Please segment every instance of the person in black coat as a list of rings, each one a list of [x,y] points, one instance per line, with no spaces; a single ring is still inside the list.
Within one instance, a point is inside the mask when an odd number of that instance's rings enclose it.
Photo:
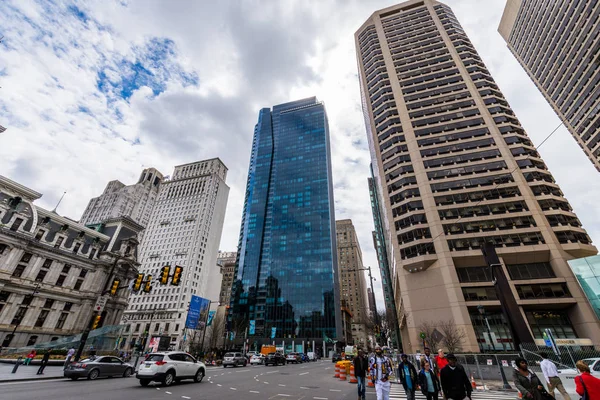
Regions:
[[[44,354],[39,368],[37,372],[37,375],[42,375],[45,368],[48,363],[51,351],[53,351],[51,349],[47,349],[46,353]]]
[[[425,362],[424,367],[419,373],[419,377],[418,379],[422,394],[426,397],[427,400],[438,400],[438,393],[440,390],[440,384],[438,379],[436,375],[431,368],[430,362]]]
[[[366,378],[368,371],[369,365],[368,360],[364,353],[362,349],[358,349],[358,354],[353,360],[354,370],[358,383],[357,387],[358,391],[358,396],[359,400],[365,400],[366,396]]]
[[[447,400],[458,400],[471,399],[472,388],[468,377],[463,367],[457,364],[457,360],[454,354],[449,354],[445,357],[448,361],[448,365],[441,370],[440,377],[441,385],[444,396]]]
[[[415,394],[418,382],[418,375],[415,368],[412,363],[409,362],[406,354],[401,354],[401,362],[398,367],[398,376],[403,387],[406,393],[407,400],[415,400]]]

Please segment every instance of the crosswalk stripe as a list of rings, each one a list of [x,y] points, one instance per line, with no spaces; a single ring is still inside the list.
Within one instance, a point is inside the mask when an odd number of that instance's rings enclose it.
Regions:
[[[472,394],[472,400],[516,400],[518,395],[517,396],[517,392],[486,391],[485,391],[474,391]],[[401,399],[406,400],[406,395],[403,389],[400,385],[393,385],[390,390],[390,399],[396,400]],[[417,400],[426,400],[426,398],[421,392],[417,391],[415,398]],[[442,400],[442,395],[438,397]]]

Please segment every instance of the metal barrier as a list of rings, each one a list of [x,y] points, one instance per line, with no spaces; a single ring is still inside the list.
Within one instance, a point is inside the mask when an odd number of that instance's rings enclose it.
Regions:
[[[556,364],[558,368],[569,368],[574,369],[576,361],[588,358],[596,358],[600,357],[600,350],[592,346],[557,346],[558,350],[561,354],[556,354],[552,349],[545,346],[539,346],[534,343],[522,343],[520,347],[524,358],[527,360],[530,366],[539,366],[539,363],[542,359],[539,353],[544,352],[548,354],[548,358]]]

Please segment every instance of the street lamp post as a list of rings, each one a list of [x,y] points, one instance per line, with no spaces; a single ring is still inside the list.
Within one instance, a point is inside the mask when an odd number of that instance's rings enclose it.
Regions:
[[[377,311],[377,308],[375,299],[375,295],[373,286],[373,282],[374,278],[372,276],[371,269],[370,265],[369,267],[356,269],[356,271],[368,271],[368,273],[370,281],[371,295],[372,299],[369,299],[372,301],[373,305],[373,312],[374,316],[373,317],[376,325],[378,326],[380,325],[379,318]],[[377,343],[377,340],[374,341]]]
[[[478,311],[484,319],[490,341],[495,351],[495,346],[493,346],[493,341],[492,337],[491,330],[487,317],[485,313],[485,308],[481,305],[477,306]],[[500,362],[499,364],[497,355],[495,355],[496,361],[499,367],[501,375],[503,382],[503,388],[506,389],[511,389],[511,387],[507,380],[503,367]]]

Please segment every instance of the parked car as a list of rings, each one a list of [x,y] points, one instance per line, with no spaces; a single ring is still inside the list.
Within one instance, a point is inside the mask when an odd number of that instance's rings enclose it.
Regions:
[[[112,377],[116,376],[121,377],[128,377],[132,375],[134,371],[133,366],[114,356],[104,356],[102,357],[98,357],[85,359],[79,362],[72,363],[67,366],[64,371],[64,376],[73,380],[76,380],[80,378],[86,378],[91,380],[95,380],[99,377]]]
[[[196,382],[201,382],[206,373],[206,367],[204,363],[198,361],[188,353],[175,351],[165,352],[150,353],[140,365],[137,371],[136,378],[138,378],[141,386],[147,386],[151,381],[160,382],[165,386],[169,386],[175,382],[185,379],[192,379]]]
[[[244,355],[242,353],[238,352],[225,353],[222,364],[225,369],[228,366],[236,367],[239,366],[246,366],[248,361]]]
[[[576,393],[575,389],[576,387],[575,380],[574,382],[575,377],[579,375],[579,372],[575,369],[567,368],[562,369],[558,369],[559,375],[561,379],[564,386],[568,393],[572,394]],[[590,369],[591,375],[595,377],[600,379],[600,358],[589,358],[581,360],[587,364]]]
[[[295,363],[295,364],[303,362],[302,361],[302,357],[300,354],[300,353],[291,352],[286,355],[286,362],[289,363]]]
[[[342,358],[340,353],[333,353],[332,358],[332,362],[336,363],[334,362],[342,361]]]
[[[280,365],[285,365],[286,363],[286,358],[280,353],[276,352],[274,353],[269,353],[266,357],[264,362],[265,366],[272,365],[276,366],[282,364]]]

